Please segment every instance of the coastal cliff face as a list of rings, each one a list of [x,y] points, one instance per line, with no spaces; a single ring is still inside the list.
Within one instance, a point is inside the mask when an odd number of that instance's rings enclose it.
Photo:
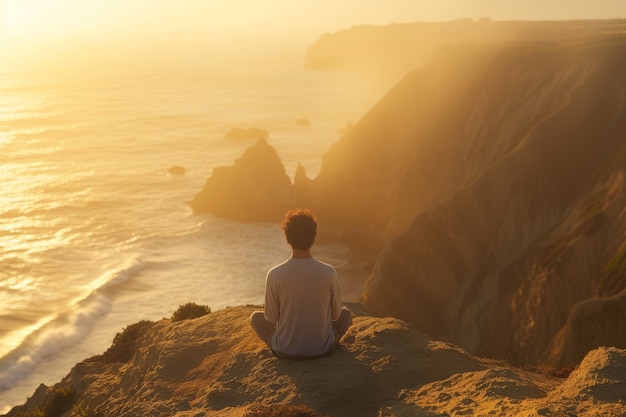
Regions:
[[[77,364],[63,380],[51,387],[41,385],[26,403],[11,410],[5,417],[18,417],[47,415],[60,417],[79,416],[105,417],[110,416],[196,417],[227,416],[254,417],[288,416],[295,417],[350,417],[462,415],[622,415],[626,410],[626,351],[613,348],[602,348],[590,352],[580,366],[565,379],[533,371],[516,369],[497,362],[477,359],[456,346],[431,340],[408,323],[397,319],[372,317],[362,310],[362,306],[350,305],[355,314],[354,323],[342,340],[342,346],[333,356],[309,361],[292,361],[275,358],[249,327],[249,315],[259,307],[245,306],[223,309],[198,318],[176,322],[166,319],[156,322],[141,322],[128,326],[108,351]]]
[[[409,321],[433,337],[459,344],[474,354],[505,358],[516,363],[562,366],[579,362],[589,349],[603,344],[626,347],[626,243],[626,187],[626,37],[617,35],[572,42],[473,48],[449,48],[441,50],[424,68],[409,75],[382,99],[326,156],[315,186],[315,199],[335,222],[366,230],[373,240],[384,245],[362,299],[378,315],[392,315]]]

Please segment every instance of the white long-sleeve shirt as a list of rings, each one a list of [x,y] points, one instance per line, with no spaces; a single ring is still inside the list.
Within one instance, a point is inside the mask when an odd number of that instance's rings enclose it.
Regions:
[[[275,351],[292,356],[314,356],[323,355],[330,350],[336,340],[331,325],[331,320],[337,320],[341,313],[342,304],[336,271],[333,267],[314,258],[296,258],[292,257],[268,271],[266,279],[265,300],[265,318],[276,325],[276,331],[269,346]]]

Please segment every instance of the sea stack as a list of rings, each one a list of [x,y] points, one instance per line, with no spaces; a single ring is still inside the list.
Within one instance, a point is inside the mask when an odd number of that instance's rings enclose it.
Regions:
[[[254,145],[245,150],[241,157],[235,161],[233,165],[215,168],[203,188],[190,203],[195,214],[210,214],[243,222],[275,222],[280,220],[286,211],[294,207],[293,186],[275,149],[264,139],[259,139]]]

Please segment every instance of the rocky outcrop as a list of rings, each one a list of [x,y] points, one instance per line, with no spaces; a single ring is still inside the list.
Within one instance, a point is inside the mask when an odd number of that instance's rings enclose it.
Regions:
[[[304,166],[300,163],[298,163],[294,177],[294,187],[295,199],[298,203],[304,207],[308,207],[312,204],[309,198],[312,188],[312,181],[307,177],[306,172]]]
[[[280,221],[287,210],[294,207],[293,186],[275,149],[264,139],[260,139],[256,144],[247,149],[239,159],[231,166],[215,168],[202,189],[189,204],[195,214],[209,213],[219,217],[227,218],[245,222],[273,222]]]
[[[539,415],[619,415],[626,411],[626,395],[625,384],[626,354],[624,350],[602,348],[590,352],[579,368],[565,380],[544,374],[512,368],[498,363],[477,359],[455,346],[431,340],[408,323],[394,318],[378,318],[370,316],[357,305],[350,305],[356,315],[353,325],[343,338],[341,348],[330,357],[307,361],[290,361],[276,359],[251,330],[248,319],[255,306],[228,308],[195,319],[176,322],[166,319],[129,326],[121,335],[133,328],[134,340],[124,343],[130,349],[127,356],[105,355],[93,357],[77,364],[63,380],[51,387],[42,385],[26,403],[9,411],[8,417],[39,415],[54,404],[54,415],[189,417],[194,416],[315,416],[346,417],[439,415],[443,414],[514,415],[542,410]]]
[[[173,165],[168,168],[168,172],[170,175],[181,176],[179,175],[184,175],[186,172],[186,168],[182,166],[178,165]]]

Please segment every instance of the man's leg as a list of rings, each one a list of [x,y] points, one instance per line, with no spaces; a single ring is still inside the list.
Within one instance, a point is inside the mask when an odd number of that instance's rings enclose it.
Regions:
[[[250,322],[253,329],[261,340],[264,341],[270,348],[270,342],[272,337],[276,330],[275,324],[271,323],[266,319],[263,311],[256,311],[252,313],[250,318]]]
[[[352,324],[352,313],[346,307],[342,307],[341,314],[338,320],[332,322],[332,327],[335,334],[335,344],[338,345],[341,338]]]

